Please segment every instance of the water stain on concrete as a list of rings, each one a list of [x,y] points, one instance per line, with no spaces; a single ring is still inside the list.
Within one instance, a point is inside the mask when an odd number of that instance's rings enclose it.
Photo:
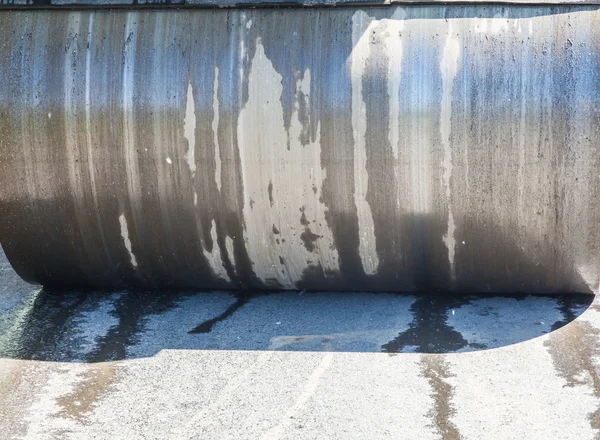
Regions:
[[[195,334],[210,333],[215,325],[220,322],[224,321],[249,302],[253,298],[257,296],[257,294],[250,294],[246,292],[242,292],[235,295],[236,301],[225,310],[224,312],[217,316],[203,322],[187,333],[190,334]]]
[[[117,371],[115,362],[109,362],[91,365],[90,370],[86,372],[82,381],[78,383],[75,389],[71,392],[57,399],[57,403],[61,410],[56,414],[60,417],[65,417],[81,421],[85,419],[88,414],[92,412],[98,401],[107,391],[115,381]]]
[[[445,353],[459,350],[469,345],[460,333],[447,324],[447,313],[452,309],[469,303],[470,299],[466,297],[457,297],[435,296],[428,295],[418,298],[412,305],[410,310],[413,315],[413,320],[406,331],[401,332],[397,337],[382,346],[382,352],[393,353],[405,351],[415,351],[421,353]]]
[[[423,355],[421,359],[421,365],[422,373],[429,383],[432,389],[431,397],[434,399],[434,406],[430,413],[435,428],[443,440],[458,440],[462,438],[456,426],[451,420],[456,411],[452,404],[453,390],[452,386],[446,381],[451,375],[448,364],[442,355],[434,354],[432,355]]]

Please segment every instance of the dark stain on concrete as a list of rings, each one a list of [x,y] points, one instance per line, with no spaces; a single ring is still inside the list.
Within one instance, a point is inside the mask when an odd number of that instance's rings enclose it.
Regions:
[[[268,188],[268,195],[271,208],[272,207],[273,207],[274,202],[273,197],[273,186],[272,181],[269,181]]]
[[[305,208],[304,206],[300,208],[301,215],[300,222],[303,226],[308,227],[310,223],[307,218],[305,212]]]
[[[314,252],[315,248],[315,243],[321,236],[313,233],[309,227],[310,223],[306,216],[305,212],[305,208],[304,206],[300,208],[301,213],[300,222],[304,227],[304,231],[301,233],[300,237],[307,251]]]
[[[321,236],[313,233],[310,229],[311,228],[306,227],[304,231],[300,236],[300,237],[303,242],[304,246],[309,252],[313,252],[315,249],[315,243]]]
[[[127,356],[127,348],[138,342],[137,337],[143,330],[149,316],[166,312],[176,306],[179,301],[191,294],[165,291],[160,292],[148,291],[130,291],[120,297],[114,304],[114,309],[112,313],[118,320],[117,325],[111,328],[107,333],[96,341],[96,349],[90,354],[86,360],[91,363],[124,360]]]
[[[382,352],[393,353],[401,352],[409,347],[419,353],[444,353],[457,351],[469,345],[460,333],[447,324],[447,314],[449,310],[469,303],[471,298],[434,295],[426,295],[419,298],[412,304],[411,309],[413,320],[406,331],[402,332],[395,338],[382,346]]]
[[[90,370],[85,373],[82,381],[77,383],[73,391],[57,399],[56,403],[61,409],[57,415],[81,421],[85,420],[87,416],[95,407],[98,400],[102,397],[115,381],[117,377],[117,367],[115,362],[103,362],[89,366]]]
[[[246,293],[239,293],[235,295],[236,301],[225,310],[224,312],[217,316],[203,322],[187,333],[190,334],[197,334],[210,333],[215,325],[220,322],[224,321],[249,302],[253,298],[258,295],[254,295]]]
[[[434,401],[434,407],[430,414],[432,416],[435,428],[443,440],[460,440],[462,437],[456,426],[451,419],[455,412],[452,404],[453,390],[452,386],[446,381],[451,376],[448,364],[442,355],[432,354],[430,355],[423,355],[420,363],[423,376],[427,379],[432,390],[431,396]]]
[[[6,357],[44,361],[59,361],[70,360],[78,355],[75,349],[59,349],[60,342],[66,335],[70,333],[74,324],[73,317],[81,309],[85,302],[91,299],[83,292],[78,292],[72,295],[64,296],[59,292],[44,289],[36,296],[30,312],[23,321],[17,340],[12,342],[0,352],[0,356]]]

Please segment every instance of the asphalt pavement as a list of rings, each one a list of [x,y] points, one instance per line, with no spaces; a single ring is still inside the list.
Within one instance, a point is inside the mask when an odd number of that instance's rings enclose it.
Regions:
[[[18,278],[0,251],[0,439],[440,439],[594,439],[600,437],[600,304],[591,296],[460,296],[301,292],[174,292],[49,290],[27,284]]]

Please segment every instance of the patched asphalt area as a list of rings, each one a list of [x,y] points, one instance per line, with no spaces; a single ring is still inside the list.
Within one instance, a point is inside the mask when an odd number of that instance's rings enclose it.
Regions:
[[[22,282],[0,253],[0,438],[12,439],[325,439],[506,439],[595,439],[600,433],[600,306],[589,296],[554,297],[530,296],[457,297],[356,293],[284,292],[251,294],[224,292],[61,291],[42,289]]]

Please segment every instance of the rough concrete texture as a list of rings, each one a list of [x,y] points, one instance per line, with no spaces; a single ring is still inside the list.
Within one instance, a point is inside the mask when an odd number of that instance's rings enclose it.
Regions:
[[[62,8],[69,9],[74,7],[81,8],[108,8],[121,7],[141,9],[156,8],[164,9],[169,8],[209,8],[278,7],[321,7],[344,6],[387,6],[397,4],[412,4],[461,3],[484,4],[488,3],[507,4],[574,5],[596,5],[600,4],[599,0],[492,0],[439,0],[0,0],[0,9],[58,9]]]
[[[47,285],[76,285],[324,290],[518,292],[594,292],[598,289],[600,261],[600,219],[599,186],[600,14],[596,6],[437,6],[369,8],[257,9],[167,11],[8,11],[0,14],[0,74],[4,83],[0,92],[0,240],[19,274]]]
[[[42,290],[21,282],[0,253],[0,438],[5,439],[111,439],[135,440],[166,439],[474,439],[596,439],[600,433],[600,338],[600,308],[592,296],[420,297],[389,294],[347,293],[262,293],[249,297],[223,292],[192,292],[168,293]]]

